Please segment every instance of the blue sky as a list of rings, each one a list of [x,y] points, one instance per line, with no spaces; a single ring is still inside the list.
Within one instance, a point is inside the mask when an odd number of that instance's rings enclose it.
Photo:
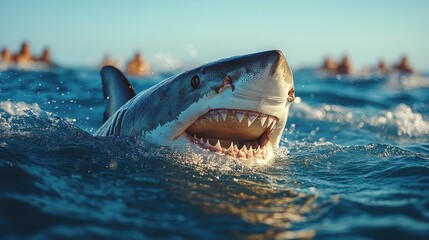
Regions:
[[[23,40],[29,40],[33,53],[40,53],[45,45],[50,47],[54,60],[64,65],[97,65],[106,53],[124,62],[137,51],[141,51],[145,57],[155,64],[173,64],[185,63],[189,65],[202,63],[224,57],[269,49],[279,49],[283,51],[290,64],[294,67],[319,64],[324,56],[339,58],[346,52],[357,66],[374,65],[381,57],[389,63],[395,63],[401,55],[407,54],[415,68],[429,71],[429,0],[401,1],[369,1],[365,0],[355,1],[268,1],[156,1],[91,1],[75,0],[71,1],[21,0],[8,1],[2,0],[0,4],[0,48],[5,46],[16,52]]]

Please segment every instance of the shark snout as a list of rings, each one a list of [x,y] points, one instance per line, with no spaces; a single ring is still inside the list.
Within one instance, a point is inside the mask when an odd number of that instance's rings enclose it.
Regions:
[[[271,50],[273,51],[269,51],[262,53],[264,58],[266,58],[268,63],[269,63],[270,69],[269,73],[273,78],[275,80],[282,80],[289,84],[293,83],[293,80],[292,73],[289,67],[286,59],[282,51],[278,50]]]
[[[253,64],[253,68],[256,68],[262,70],[268,68],[269,72],[269,75],[274,76],[280,71],[281,73],[285,70],[290,73],[290,70],[284,55],[282,51],[278,50],[271,50],[269,51],[261,52],[254,55],[253,59],[249,59],[251,64],[252,62]]]
[[[278,102],[293,101],[294,96],[293,83],[293,78],[292,73],[282,52],[278,50],[272,50],[250,55],[242,61],[244,67],[237,69],[233,72],[228,73],[235,87],[235,93],[238,97],[245,98],[251,98],[252,100],[265,99],[271,102]]]
[[[268,51],[260,53],[260,58],[264,61],[271,64],[271,73],[273,73],[275,72],[277,67],[285,58],[281,50],[271,50],[269,51]]]

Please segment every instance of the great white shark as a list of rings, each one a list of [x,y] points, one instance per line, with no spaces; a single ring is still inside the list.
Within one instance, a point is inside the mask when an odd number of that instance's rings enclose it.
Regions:
[[[118,70],[110,65],[102,68],[101,73],[106,109],[104,113],[104,124],[95,132],[96,136],[122,135],[139,137],[147,142],[180,150],[187,151],[191,149],[198,151],[205,151],[229,156],[234,158],[259,159],[271,158],[275,149],[279,147],[279,143],[287,121],[289,109],[295,97],[293,75],[282,52],[279,49],[222,59],[203,65],[169,78],[136,95],[134,90],[125,76]]]

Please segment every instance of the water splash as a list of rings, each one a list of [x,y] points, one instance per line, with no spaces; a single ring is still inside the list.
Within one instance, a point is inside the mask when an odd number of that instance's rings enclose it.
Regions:
[[[375,130],[386,133],[393,130],[399,138],[405,136],[412,138],[415,137],[429,137],[429,120],[424,118],[422,114],[413,110],[410,106],[402,103],[398,105],[393,109],[389,111],[383,110],[376,114],[372,114],[361,113],[355,110],[353,111],[346,107],[338,105],[324,104],[319,107],[314,107],[302,101],[300,104],[296,104],[293,109],[295,112],[291,115],[299,118],[303,118],[309,120],[315,120],[343,125],[348,125],[357,129],[368,128],[378,128]]]
[[[166,148],[148,145],[134,138],[115,137],[97,138],[79,128],[87,129],[100,127],[103,106],[98,71],[76,70],[52,74],[14,71],[0,74],[0,161],[0,198],[1,226],[11,238],[123,238],[183,238],[187,239],[278,238],[382,238],[426,239],[429,233],[427,228],[428,216],[429,149],[428,140],[427,89],[411,88],[412,84],[389,88],[385,78],[360,80],[359,77],[323,79],[296,71],[296,91],[303,99],[297,98],[292,110],[289,122],[274,161],[266,164],[239,162],[206,153],[201,154],[190,151],[184,156]],[[135,81],[142,91],[161,79],[152,76],[154,81]]]
[[[3,112],[13,116],[14,115],[25,116],[29,116],[29,114],[36,115],[34,116],[39,116],[42,110],[41,109],[37,103],[29,104],[22,102],[3,101],[1,102],[0,103],[0,115],[2,111]]]
[[[365,121],[370,125],[375,127],[384,126],[394,126],[397,130],[397,135],[400,136],[416,137],[429,136],[429,120],[424,119],[421,113],[413,111],[411,107],[405,104],[400,104],[391,111],[386,111],[383,115],[373,116],[365,118]]]
[[[428,88],[429,86],[429,78],[427,77],[416,74],[410,75],[396,74],[392,74],[387,77],[387,79],[385,85],[385,87],[389,89],[400,90],[408,90],[420,88]]]

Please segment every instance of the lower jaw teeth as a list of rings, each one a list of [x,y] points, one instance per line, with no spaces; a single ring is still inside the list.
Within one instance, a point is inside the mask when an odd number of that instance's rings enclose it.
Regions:
[[[202,137],[198,139],[195,135],[193,139],[195,144],[199,145],[206,149],[219,153],[227,155],[238,158],[260,158],[265,159],[267,155],[267,146],[268,146],[267,142],[262,146],[257,143],[257,141],[253,141],[244,143],[237,144],[232,141],[228,140],[216,140],[215,144],[213,139],[208,139],[204,140]],[[224,147],[228,142],[230,143],[228,148]]]

